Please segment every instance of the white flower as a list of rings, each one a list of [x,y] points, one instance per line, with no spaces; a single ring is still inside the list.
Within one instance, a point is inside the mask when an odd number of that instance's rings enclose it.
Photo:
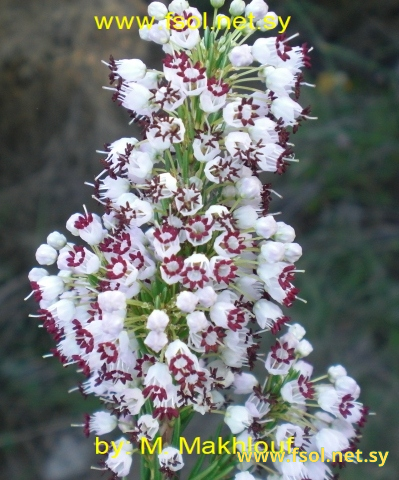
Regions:
[[[189,7],[189,3],[185,0],[172,0],[168,7],[169,11],[172,12],[179,14],[179,15],[183,13],[183,11],[188,9]]]
[[[229,54],[229,59],[233,66],[236,67],[248,66],[252,64],[253,60],[251,53],[251,47],[246,44],[234,47]]]
[[[110,432],[116,428],[118,421],[117,417],[114,415],[112,415],[108,412],[95,412],[90,418],[89,423],[89,427],[90,431],[95,433],[97,435],[104,435]]]
[[[256,40],[252,46],[251,51],[254,59],[258,62],[264,65],[268,64],[271,56],[271,50],[275,50],[276,37],[272,37],[270,38],[260,38]]]
[[[186,30],[178,31],[172,29],[171,36],[171,41],[176,44],[180,47],[191,50],[200,42],[201,38],[198,27],[194,29],[187,28]],[[201,21],[201,15],[195,16]],[[199,28],[201,22],[196,22]]]
[[[190,186],[190,188],[183,187],[178,189],[177,194],[174,199],[177,209],[181,215],[186,216],[191,216],[198,212],[203,206],[202,196],[199,190],[194,186]]]
[[[166,150],[170,148],[173,143],[180,143],[183,141],[185,133],[185,128],[181,119],[172,117],[166,117],[155,121],[154,123],[150,125],[147,134],[147,138],[152,147],[158,150]]]
[[[254,304],[253,311],[256,317],[256,319],[261,329],[266,329],[270,330],[279,318],[284,318],[284,315],[280,307],[275,304],[274,303],[264,299],[260,299]]]
[[[234,379],[234,394],[249,394],[253,392],[253,388],[259,384],[259,383],[255,376],[251,374],[247,373],[243,373],[239,374],[235,374]]]
[[[236,474],[234,478],[234,480],[256,480],[256,479],[253,475],[248,472],[241,472],[237,474]]]
[[[41,299],[45,301],[54,301],[57,297],[63,293],[64,289],[64,283],[60,277],[52,275],[48,276],[44,276],[37,280],[38,289],[40,292]]]
[[[296,124],[296,120],[301,114],[303,109],[299,104],[287,96],[282,96],[284,97],[279,97],[273,100],[271,107],[271,111],[275,118],[278,119],[282,118],[284,126],[294,125]]]
[[[193,142],[193,152],[195,159],[201,162],[207,162],[214,159],[220,152],[219,144],[216,140],[212,140],[213,136],[209,134],[204,133],[200,133],[199,138],[195,138]]]
[[[151,221],[153,217],[153,207],[150,202],[138,199],[137,198],[131,201],[131,194],[129,192],[118,197],[116,204],[118,208],[120,214],[124,216],[129,225],[139,227]]]
[[[151,41],[150,34],[152,30],[152,28],[148,25],[143,25],[139,30],[139,35],[142,40],[147,41]]]
[[[289,423],[283,423],[277,427],[276,434],[276,444],[279,446],[284,445],[284,449],[288,450],[289,443],[287,441],[288,439],[293,437],[294,441],[291,444],[291,448],[295,447],[302,448],[304,432],[302,428],[296,425]]]
[[[253,419],[249,412],[247,408],[243,406],[229,406],[226,410],[226,415],[225,413],[224,421],[229,427],[232,433],[236,434],[241,432],[251,424]]]
[[[227,95],[226,94],[218,96],[213,94],[208,90],[203,90],[200,96],[200,109],[207,113],[212,113],[216,112],[222,108],[223,108],[226,102]]]
[[[252,141],[257,144],[260,140],[263,144],[272,143],[276,143],[280,140],[278,138],[278,134],[276,131],[276,124],[277,123],[266,117],[254,118],[254,125],[250,125],[248,128],[248,132]]]
[[[340,395],[344,395],[349,394],[355,399],[359,398],[360,392],[360,388],[355,380],[349,376],[345,375],[346,376],[340,376],[336,379],[335,383],[335,387],[337,391]]]
[[[121,103],[124,107],[128,109],[136,112],[139,114],[146,115],[150,114],[153,108],[151,105],[150,100],[153,95],[148,88],[135,82],[131,82],[126,84],[122,84],[122,86],[119,92],[119,96]]]
[[[160,454],[158,455],[158,459],[161,467],[174,472],[182,469],[184,465],[183,458],[181,454],[178,449],[173,447],[169,446],[164,448]]]
[[[168,26],[168,20],[162,20],[148,28],[148,32],[143,32],[143,36],[154,42],[158,44],[163,45],[169,42],[170,38],[170,29]],[[143,30],[141,29],[138,31],[140,32]]]
[[[306,362],[302,360],[299,360],[294,364],[293,369],[298,372],[305,377],[310,378],[311,378],[313,371],[313,366]]]
[[[58,254],[57,253],[57,252],[54,248],[47,244],[43,244],[37,249],[36,254],[36,258],[37,262],[41,265],[50,265],[54,264],[57,259]]]
[[[132,457],[133,447],[131,443],[127,441],[123,436],[119,440],[115,441],[116,450],[120,454],[116,454],[113,450],[110,454],[109,452],[108,458],[105,462],[108,468],[109,468],[120,477],[124,477],[129,474],[132,463]]]
[[[128,182],[130,187],[131,182],[138,183],[143,183],[144,180],[150,177],[150,175],[153,169],[153,162],[148,152],[137,150],[139,149],[134,149],[129,156],[129,161],[126,166],[127,170],[127,177],[130,182]],[[121,194],[129,192],[129,187],[125,192],[121,192]],[[126,180],[124,179],[118,179],[119,180]]]
[[[102,240],[105,232],[102,226],[101,220],[98,215],[86,212],[85,214],[80,214],[78,213],[71,216],[67,222],[66,227],[74,236],[79,236],[86,242],[90,245],[95,245],[99,244]]]
[[[294,74],[287,68],[276,68],[272,66],[267,66],[262,70],[261,74],[265,76],[266,87],[274,93],[279,96],[287,96],[292,92],[296,82]]]
[[[322,428],[315,436],[315,442],[320,452],[323,447],[327,458],[331,459],[333,452],[339,452],[348,448],[349,446],[349,442],[346,436],[342,433],[336,430],[328,428]]]
[[[75,245],[68,245],[60,250],[57,262],[57,267],[62,270],[80,274],[94,274],[101,268],[101,261],[99,257],[84,247],[82,247]]]
[[[125,314],[117,312],[104,312],[102,316],[102,320],[101,325],[103,332],[116,337],[120,334],[123,328],[124,324]]]
[[[152,441],[159,429],[159,422],[150,415],[146,414],[140,417],[137,422],[137,426],[140,433],[138,435],[138,439],[145,437]]]
[[[265,367],[268,372],[273,375],[284,375],[288,372],[292,365],[295,359],[294,348],[287,342],[285,342],[281,339],[276,342],[276,343],[267,357],[265,363]]]
[[[146,71],[146,65],[139,59],[124,59],[115,61],[116,68],[111,70],[118,75],[126,81],[130,82],[134,82],[141,79],[145,77]]]
[[[101,186],[99,187],[100,195],[100,199],[106,199],[108,198],[114,201],[120,196],[125,193],[129,192],[130,188],[130,183],[128,179],[118,177],[114,179],[110,177],[107,177],[101,180]]]

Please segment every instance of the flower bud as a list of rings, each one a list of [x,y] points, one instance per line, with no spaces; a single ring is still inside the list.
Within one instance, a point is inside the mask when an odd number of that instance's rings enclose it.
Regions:
[[[228,19],[225,15],[221,14],[218,14],[216,17],[216,24],[217,28],[222,29],[223,29],[227,28],[228,24],[229,24]],[[222,53],[226,48],[224,44],[223,46],[219,47],[219,52]]]
[[[272,215],[268,215],[268,216],[257,219],[255,223],[255,230],[257,234],[258,235],[266,239],[270,238],[272,236],[276,233],[277,229],[277,223]]]
[[[232,16],[238,16],[245,12],[245,2],[242,0],[233,0],[230,5],[229,12]]]
[[[42,268],[39,268],[35,267],[30,270],[28,277],[30,282],[36,282],[42,278],[49,275],[48,271]]]
[[[256,26],[259,31],[266,32],[277,27],[278,23],[279,23],[277,14],[274,12],[269,11],[266,17],[267,21],[263,18],[257,21],[256,22]]]
[[[62,234],[56,231],[54,231],[48,235],[47,240],[48,245],[49,245],[57,250],[61,249],[62,248],[66,245],[67,241],[66,237]]]
[[[154,310],[148,317],[147,322],[147,326],[146,324],[147,329],[158,331],[164,331],[169,322],[169,318],[168,316],[164,311],[160,310]]]
[[[210,2],[213,7],[216,8],[220,8],[224,5],[225,1],[223,0],[211,0]]]
[[[163,3],[155,1],[156,2],[151,2],[148,7],[148,13],[149,15],[157,20],[163,20],[168,12],[167,8]]]
[[[54,248],[47,244],[44,244],[40,245],[36,252],[36,258],[37,262],[41,265],[50,265],[54,264],[57,259],[58,254],[57,253],[57,252]]]
[[[174,472],[182,469],[184,465],[183,458],[181,454],[178,449],[173,447],[169,446],[164,448],[158,456],[159,463],[162,468],[166,468],[170,471]]]
[[[169,9],[170,12],[173,12],[179,15],[182,14],[183,11],[189,8],[189,3],[185,0],[173,0],[169,5],[168,9]]]
[[[195,311],[192,313],[188,314],[186,318],[188,327],[189,327],[190,331],[190,333],[197,333],[201,331],[204,331],[209,325],[209,323],[204,313],[204,312],[199,311]]]
[[[249,14],[253,14],[254,21],[257,21],[264,18],[266,15],[268,11],[268,5],[262,0],[252,0],[245,8],[245,14],[248,18]]]
[[[255,198],[260,197],[262,190],[262,185],[261,181],[257,178],[253,176],[247,177],[242,178],[236,182],[236,187],[238,191],[242,198],[251,199]]]
[[[277,222],[277,230],[275,234],[274,235],[274,239],[277,241],[284,243],[289,243],[294,241],[295,237],[295,230],[290,226],[283,222]]]
[[[232,185],[227,185],[229,186],[224,187],[222,191],[222,194],[224,198],[235,198],[237,192],[236,188]]]
[[[229,55],[229,59],[233,66],[236,67],[248,66],[252,64],[253,58],[251,52],[251,47],[246,44],[237,46],[232,49]]]
[[[298,356],[302,357],[302,358],[307,356],[313,351],[313,347],[312,346],[308,340],[305,339],[300,341],[296,348],[296,352],[300,355]]]
[[[167,345],[168,341],[167,335],[162,331],[151,330],[144,341],[145,345],[146,345],[150,348],[157,353],[166,345]]]
[[[224,421],[229,427],[232,433],[236,434],[241,432],[251,424],[253,419],[249,412],[247,408],[243,406],[229,406],[226,411],[225,418],[224,416]]]
[[[151,41],[150,35],[151,29],[148,25],[143,25],[139,30],[139,35],[142,40],[147,41]]]
[[[289,326],[288,330],[293,336],[299,340],[302,340],[306,333],[306,330],[299,324],[293,324]]]
[[[279,262],[283,259],[285,251],[285,247],[283,243],[271,241],[268,241],[261,246],[261,258],[265,259],[269,263],[274,263]]]
[[[102,311],[110,312],[119,311],[124,311],[126,308],[126,296],[120,291],[106,291],[98,294],[98,302],[100,307]]]
[[[254,375],[247,373],[240,374],[235,374],[233,386],[234,386],[234,394],[249,394],[253,392],[253,388],[258,385],[258,381]]]
[[[244,206],[238,208],[234,211],[233,216],[237,222],[238,228],[242,229],[253,228],[256,222],[258,215],[255,209],[251,206]]]
[[[199,289],[195,292],[196,297],[198,298],[201,305],[207,308],[211,307],[217,300],[217,295],[214,290],[211,286],[206,286],[205,288]]]
[[[302,247],[297,243],[289,243],[285,245],[284,260],[290,263],[295,263],[302,255]]]
[[[335,383],[337,379],[348,374],[347,373],[346,369],[342,366],[340,365],[336,365],[334,366],[329,367],[328,371],[328,375],[329,379],[332,383]]]
[[[188,291],[183,291],[177,295],[176,304],[177,307],[182,311],[188,313],[192,313],[195,309],[196,306],[199,301],[198,297],[193,293]]]

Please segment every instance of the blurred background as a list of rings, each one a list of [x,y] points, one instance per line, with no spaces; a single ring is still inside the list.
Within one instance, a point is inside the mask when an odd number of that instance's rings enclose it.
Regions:
[[[270,0],[269,7],[282,16],[293,16],[287,34],[301,33],[300,41],[314,46],[312,71],[306,72],[306,80],[317,87],[304,91],[301,105],[311,104],[318,122],[305,122],[293,138],[300,163],[292,165],[282,178],[268,177],[284,198],[273,202],[273,211],[283,210],[283,220],[294,227],[305,254],[298,265],[307,272],[297,280],[307,304],[296,303],[288,313],[305,326],[315,350],[310,359],[319,375],[332,363],[342,363],[362,387],[361,399],[376,415],[370,417],[361,446],[363,451],[390,451],[385,467],[352,464],[341,473],[344,480],[396,479],[399,460],[399,418],[397,405],[399,396],[399,135],[399,0]],[[139,40],[137,29],[97,31],[93,15],[146,15],[146,3],[140,0],[99,0],[84,2],[77,0],[0,0],[0,354],[0,477],[21,480],[84,480],[104,477],[88,469],[99,459],[93,458],[93,447],[71,423],[81,423],[83,413],[96,409],[97,401],[66,392],[82,379],[73,369],[63,369],[56,360],[42,358],[53,346],[51,339],[28,314],[36,311],[35,303],[23,300],[30,292],[26,273],[35,265],[34,251],[52,230],[64,231],[67,218],[85,204],[91,209],[97,208],[86,185],[100,170],[99,155],[94,152],[106,143],[135,133],[124,110],[117,107],[102,86],[107,84],[108,69],[99,62],[113,54],[115,58],[140,58],[151,67],[160,67],[161,48]],[[204,10],[209,1],[189,2]]]

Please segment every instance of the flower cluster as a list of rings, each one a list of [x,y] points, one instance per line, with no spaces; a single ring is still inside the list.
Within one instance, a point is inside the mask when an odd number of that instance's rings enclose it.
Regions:
[[[38,316],[58,344],[52,353],[66,366],[74,363],[87,378],[79,388],[84,395],[94,394],[104,402],[106,410],[87,417],[84,427],[87,434],[105,435],[118,428],[130,439],[120,438],[122,450],[118,457],[110,455],[103,465],[117,478],[128,475],[133,454],[144,439],[151,443],[161,436],[168,446],[153,464],[150,458],[144,458],[144,467],[161,473],[162,478],[173,478],[185,463],[172,442],[192,413],[225,412],[225,422],[238,440],[263,439],[279,442],[293,436],[295,447],[308,451],[324,448],[327,453],[354,449],[367,411],[357,400],[360,389],[341,366],[329,369],[329,385],[312,380],[312,366],[301,359],[313,351],[302,327],[295,323],[277,340],[264,360],[260,351],[261,332],[277,335],[290,320],[281,308],[290,307],[299,295],[295,285],[296,263],[303,253],[292,228],[269,212],[273,191],[270,184],[262,184],[258,176],[263,172],[282,174],[295,159],[289,137],[310,113],[298,104],[303,78],[301,68],[309,66],[308,46],[292,46],[284,36],[259,38],[251,45],[244,43],[254,30],[225,32],[215,8],[214,27],[201,38],[198,28],[190,28],[190,18],[202,16],[184,0],[175,0],[167,7],[157,1],[150,4],[148,12],[158,20],[151,28],[139,30],[142,38],[162,45],[165,53],[162,71],[148,69],[140,59],[108,60],[113,100],[127,109],[132,118],[142,129],[142,138],[123,138],[105,146],[102,162],[103,170],[94,182],[94,198],[105,208],[102,217],[86,210],[72,215],[65,226],[78,243],[71,243],[63,234],[53,231],[35,255],[40,266],[58,265],[58,273],[35,267],[29,275],[35,299],[40,303]],[[290,463],[263,466],[270,472],[269,479],[329,479],[330,468],[322,463]],[[251,15],[256,22],[270,13],[264,0],[232,1],[230,16]],[[257,463],[247,462],[235,476],[236,480],[256,479]],[[249,396],[244,405],[226,406],[225,389]],[[264,362],[266,377],[263,385],[249,372],[259,360]],[[249,82],[257,82],[258,88],[248,87]],[[310,414],[308,409],[318,407],[318,412]]]

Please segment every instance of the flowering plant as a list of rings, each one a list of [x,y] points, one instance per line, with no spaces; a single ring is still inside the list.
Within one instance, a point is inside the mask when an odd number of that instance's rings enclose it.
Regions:
[[[162,71],[148,69],[140,59],[108,60],[113,99],[128,110],[133,120],[142,127],[142,139],[123,138],[106,145],[101,172],[94,182],[94,198],[106,209],[102,217],[86,211],[72,215],[65,227],[88,245],[69,243],[63,234],[53,231],[35,253],[40,266],[56,264],[60,272],[53,274],[43,268],[32,268],[29,277],[44,327],[58,343],[52,353],[66,366],[75,363],[87,378],[78,388],[83,395],[94,394],[104,403],[105,409],[86,417],[85,434],[105,435],[118,429],[123,433],[101,467],[117,478],[129,475],[134,453],[141,454],[141,480],[179,478],[185,463],[178,442],[194,414],[221,414],[241,452],[253,443],[281,443],[286,454],[282,461],[265,462],[250,458],[240,463],[231,451],[213,455],[207,465],[203,454],[186,478],[251,480],[263,478],[291,480],[302,479],[321,480],[331,478],[331,466],[321,460],[295,462],[295,452],[323,452],[328,463],[334,453],[354,450],[368,410],[357,401],[361,389],[342,366],[332,366],[324,377],[312,378],[313,367],[303,359],[313,351],[302,326],[293,323],[282,333],[291,319],[282,311],[298,298],[298,290],[293,283],[302,249],[295,241],[295,230],[268,211],[273,191],[270,183],[264,184],[258,179],[261,172],[282,174],[295,158],[289,137],[310,114],[297,103],[304,83],[301,69],[310,65],[307,45],[293,47],[285,36],[258,38],[251,46],[244,42],[256,31],[248,27],[230,32],[226,27],[233,17],[252,18],[258,31],[266,31],[262,18],[276,17],[263,0],[233,1],[229,8],[230,17],[216,14],[223,1],[211,0],[215,10],[212,28],[205,28],[204,38],[190,22],[202,16],[184,0],[173,0],[168,7],[156,1],[149,5],[149,12],[158,22],[140,30],[140,37],[161,45],[165,53]],[[267,355],[259,353],[262,333],[278,336]],[[258,361],[265,365],[265,378],[260,381],[250,372]],[[246,399],[238,406],[225,399],[229,388]],[[250,81],[263,82],[263,88],[247,87]],[[161,438],[162,450],[154,453]]]

